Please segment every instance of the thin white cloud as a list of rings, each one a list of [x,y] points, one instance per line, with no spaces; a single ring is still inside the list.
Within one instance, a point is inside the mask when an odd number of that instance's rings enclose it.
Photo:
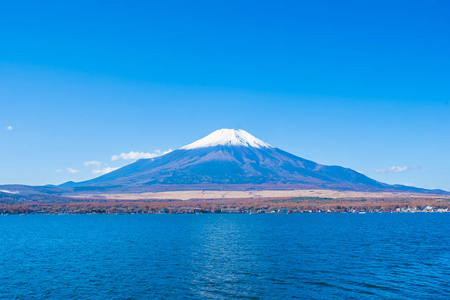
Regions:
[[[408,167],[404,166],[405,167],[391,166],[393,167],[389,168],[389,171],[392,172],[399,173],[404,172],[408,170]]]
[[[78,173],[81,171],[71,168],[67,168],[68,172],[73,174]]]
[[[118,168],[109,167],[102,169],[98,169],[92,170],[92,173],[96,174],[103,175],[116,170],[120,168],[116,167]]]
[[[378,169],[373,172],[381,174],[392,173],[401,173],[410,170],[416,169],[420,169],[422,167],[418,165],[415,165],[410,167],[405,166],[403,167],[397,166],[393,166],[387,169]]]
[[[85,161],[84,164],[84,166],[89,167],[89,166],[93,166],[99,168],[102,163],[99,161]]]
[[[57,169],[56,171],[57,173],[61,173],[63,171],[61,169]]]
[[[136,152],[132,151],[128,153],[122,153],[119,155],[113,155],[111,158],[112,161],[119,160],[119,159],[130,160],[146,159],[158,157],[174,151],[171,149],[168,150],[163,152],[159,150],[156,150],[152,153]]]
[[[9,130],[13,130],[13,127],[11,126],[7,126],[6,129]]]

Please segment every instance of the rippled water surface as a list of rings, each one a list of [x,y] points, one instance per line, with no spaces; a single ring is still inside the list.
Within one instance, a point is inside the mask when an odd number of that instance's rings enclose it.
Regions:
[[[50,215],[0,216],[0,298],[114,299],[167,298],[197,299],[201,298],[304,299],[383,299],[450,299],[450,214],[332,214],[200,215]]]

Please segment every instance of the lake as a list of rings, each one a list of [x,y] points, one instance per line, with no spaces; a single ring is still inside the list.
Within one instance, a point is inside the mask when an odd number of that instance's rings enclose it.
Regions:
[[[450,214],[441,213],[389,214],[343,214],[266,214],[254,215],[232,214],[168,215],[54,215],[0,216],[0,298],[119,299],[164,299],[173,298],[196,299],[208,298],[221,299],[247,298],[252,299],[285,299],[289,298],[310,299],[450,299]]]

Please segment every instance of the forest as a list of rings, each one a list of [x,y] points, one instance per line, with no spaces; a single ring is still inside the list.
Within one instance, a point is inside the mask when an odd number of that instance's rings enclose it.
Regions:
[[[231,199],[209,200],[134,200],[92,199],[55,196],[29,196],[7,195],[0,195],[0,214],[137,214],[162,213],[337,213],[406,212],[447,212],[450,207],[450,201],[447,197],[400,199],[391,198],[383,199],[339,199],[308,197],[292,198]]]

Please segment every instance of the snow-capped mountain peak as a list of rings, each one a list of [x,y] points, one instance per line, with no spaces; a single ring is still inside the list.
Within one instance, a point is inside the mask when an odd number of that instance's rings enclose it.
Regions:
[[[186,150],[190,150],[200,148],[212,147],[217,146],[240,146],[258,148],[275,148],[270,145],[241,129],[221,129],[215,131],[203,138],[185,146],[184,146],[179,149]]]
[[[146,192],[168,190],[178,191],[211,189],[216,190],[299,189],[328,189],[366,191],[408,191],[421,192],[418,188],[390,185],[381,183],[353,170],[338,166],[328,166],[319,164],[294,155],[272,146],[260,140],[243,130],[227,129],[220,129],[193,143],[156,158],[148,159],[142,159],[114,171],[88,181],[76,183],[68,183],[63,186],[68,188],[87,187],[93,191],[104,191],[113,190],[131,192]]]

